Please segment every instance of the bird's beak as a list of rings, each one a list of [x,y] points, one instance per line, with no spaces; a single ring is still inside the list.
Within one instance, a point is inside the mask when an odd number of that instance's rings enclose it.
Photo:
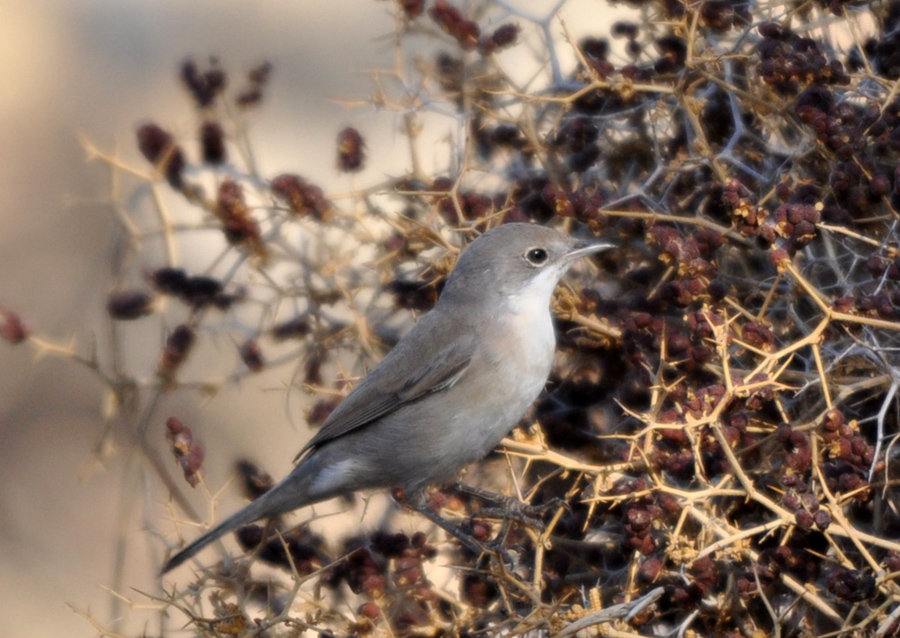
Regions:
[[[566,254],[565,261],[572,262],[586,255],[596,253],[615,247],[613,243],[592,241],[579,241],[574,244],[572,250]]]

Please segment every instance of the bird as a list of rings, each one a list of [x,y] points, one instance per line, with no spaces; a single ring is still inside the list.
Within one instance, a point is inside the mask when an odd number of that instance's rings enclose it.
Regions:
[[[549,227],[527,223],[505,223],[483,233],[462,252],[435,305],[342,400],[298,454],[295,467],[280,483],[185,546],[163,565],[162,575],[177,567],[224,534],[250,523],[358,490],[401,488],[411,506],[450,531],[453,526],[425,506],[424,488],[451,480],[466,466],[486,456],[518,422],[542,390],[551,371],[556,342],[550,307],[552,295],[561,278],[579,258],[613,247],[609,243],[579,240]]]

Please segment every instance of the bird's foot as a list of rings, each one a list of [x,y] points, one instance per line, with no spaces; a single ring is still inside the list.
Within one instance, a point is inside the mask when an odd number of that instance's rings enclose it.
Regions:
[[[403,492],[396,489],[393,493],[394,498],[404,505],[420,513],[459,541],[463,548],[475,556],[480,556],[487,552],[495,555],[507,565],[514,566],[515,562],[514,557],[501,545],[506,532],[502,529],[493,540],[487,541],[478,540],[473,534],[461,526],[448,521],[431,509],[420,495],[415,495],[411,498],[407,498]]]
[[[543,518],[549,512],[557,510],[562,507],[568,507],[567,503],[561,498],[554,498],[544,503],[535,505],[523,502],[513,497],[484,490],[460,483],[455,483],[451,487],[454,491],[474,497],[486,502],[493,503],[492,507],[483,507],[473,515],[478,518],[493,518],[506,520],[510,519],[518,521],[532,528],[542,531],[545,527]]]

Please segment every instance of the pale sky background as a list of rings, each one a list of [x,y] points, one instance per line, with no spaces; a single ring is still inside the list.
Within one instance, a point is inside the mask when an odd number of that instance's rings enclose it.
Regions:
[[[252,122],[252,136],[263,174],[293,171],[342,191],[349,186],[334,168],[334,138],[341,127],[354,123],[384,160],[370,167],[359,179],[374,181],[405,164],[392,119],[369,109],[349,110],[331,98],[366,99],[372,87],[363,70],[390,64],[393,26],[389,2],[374,0],[202,0],[77,0],[0,0],[0,243],[0,305],[17,310],[36,331],[62,341],[73,339],[83,347],[103,324],[99,320],[109,282],[108,245],[112,224],[109,211],[94,203],[107,194],[106,171],[86,161],[78,140],[79,132],[107,150],[119,146],[135,157],[134,129],[149,118],[172,130],[188,130],[194,121],[192,107],[176,79],[179,62],[190,55],[201,61],[215,53],[235,78],[265,59],[275,65],[265,104]],[[110,597],[102,590],[111,580],[122,472],[121,454],[88,478],[82,472],[101,433],[101,386],[79,366],[49,357],[35,362],[32,348],[0,345],[0,638],[18,635],[88,637],[96,631],[67,605],[107,623]],[[206,436],[210,483],[221,486],[237,453],[264,461],[276,476],[283,476],[307,434],[285,426],[283,396],[247,386],[207,402],[180,399],[179,410],[220,429],[221,438]],[[566,11],[573,31],[605,33],[612,21],[602,1],[572,1]],[[152,591],[153,555],[139,544],[131,549],[140,555],[125,578],[128,585]],[[532,0],[520,3],[544,12],[554,3]],[[140,535],[139,519],[128,529]]]

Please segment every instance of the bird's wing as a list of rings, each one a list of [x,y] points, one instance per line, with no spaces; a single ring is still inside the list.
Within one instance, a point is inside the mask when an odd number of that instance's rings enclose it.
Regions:
[[[338,405],[315,435],[298,454],[295,461],[314,448],[373,422],[429,394],[450,388],[464,375],[470,364],[476,345],[474,333],[459,326],[448,326],[441,340],[450,345],[435,349],[433,343],[435,326],[431,326],[432,330],[424,330],[425,326],[419,325],[397,345],[379,365]],[[427,321],[428,315],[419,324]]]

